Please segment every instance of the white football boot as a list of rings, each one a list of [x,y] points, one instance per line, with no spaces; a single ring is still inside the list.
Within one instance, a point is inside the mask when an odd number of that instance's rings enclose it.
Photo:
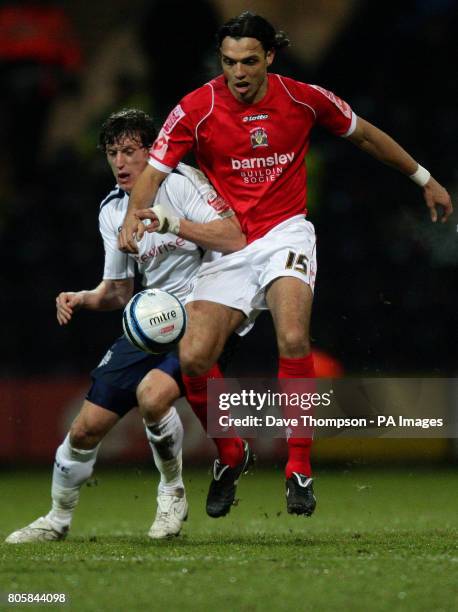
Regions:
[[[188,505],[184,489],[181,488],[176,490],[176,494],[165,494],[159,493],[157,499],[157,511],[155,519],[147,535],[152,539],[162,539],[174,536],[178,536],[181,530],[184,521],[186,521],[188,514]]]
[[[37,542],[55,541],[64,539],[68,532],[69,528],[65,527],[62,531],[57,530],[55,525],[46,517],[40,517],[30,524],[10,534],[5,540],[6,543],[15,544]]]

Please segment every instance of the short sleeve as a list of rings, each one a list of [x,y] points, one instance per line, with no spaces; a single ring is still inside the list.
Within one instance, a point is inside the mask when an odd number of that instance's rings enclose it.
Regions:
[[[101,209],[99,216],[99,228],[103,241],[105,254],[103,279],[121,280],[122,279],[133,278],[135,275],[135,264],[132,258],[127,254],[121,252],[118,247],[117,236],[117,230],[110,215],[108,207],[106,206]]]
[[[317,123],[336,135],[347,137],[353,132],[356,126],[356,116],[349,104],[330,91],[319,86],[315,85],[308,85],[309,93],[316,118]]]
[[[156,140],[151,147],[149,155],[149,164],[162,172],[170,172],[178,163],[194,146],[196,129],[211,112],[214,102],[214,95],[213,88],[210,84],[206,85],[185,96],[180,102],[170,113],[162,127]]]
[[[207,204],[200,193],[189,179],[183,176],[180,176],[174,173],[162,184],[167,198],[172,206],[183,218],[196,223],[207,223],[215,220],[219,218],[215,210]]]
[[[189,180],[185,182],[192,187],[191,194],[195,203],[194,206],[188,208],[187,214],[191,214],[191,209],[199,209],[199,215],[203,209],[205,215],[209,215],[211,210],[214,213],[213,218],[225,218],[233,216],[235,213],[229,204],[215,189],[204,173],[200,170],[187,164],[179,163],[177,167],[178,172]],[[203,220],[199,222],[207,222]]]

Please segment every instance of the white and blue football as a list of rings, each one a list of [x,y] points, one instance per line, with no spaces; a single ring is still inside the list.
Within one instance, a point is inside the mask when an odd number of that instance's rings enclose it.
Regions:
[[[165,353],[175,348],[186,331],[186,312],[180,301],[173,294],[157,289],[146,289],[133,296],[124,309],[123,318],[123,327],[125,335],[132,345],[143,351],[154,354]]]

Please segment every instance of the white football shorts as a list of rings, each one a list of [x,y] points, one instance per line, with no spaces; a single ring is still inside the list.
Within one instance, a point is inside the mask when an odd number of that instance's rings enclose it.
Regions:
[[[264,236],[251,243],[242,250],[226,255],[212,262],[202,265],[194,281],[192,293],[187,301],[205,300],[222,304],[244,312],[248,320],[236,331],[242,336],[250,330],[259,311],[267,308],[265,292],[270,283],[277,278],[287,276],[294,277],[309,285],[313,292],[316,275],[316,240],[314,226],[301,215],[290,218],[272,229]]]

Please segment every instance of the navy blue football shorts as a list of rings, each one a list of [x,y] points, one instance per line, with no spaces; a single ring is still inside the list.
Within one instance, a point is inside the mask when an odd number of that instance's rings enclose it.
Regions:
[[[129,343],[125,336],[120,336],[109,349],[100,363],[91,373],[92,384],[86,396],[89,401],[113,412],[122,417],[137,405],[136,391],[137,387],[146,374],[153,369],[158,369],[172,377],[177,383],[180,388],[181,394],[184,395],[184,391],[177,352],[171,352],[161,355],[151,355],[136,348]]]

